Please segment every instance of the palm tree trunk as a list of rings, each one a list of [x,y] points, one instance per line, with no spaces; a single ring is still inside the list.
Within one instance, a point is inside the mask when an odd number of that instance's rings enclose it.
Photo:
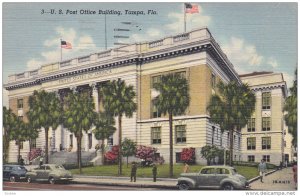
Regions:
[[[45,130],[45,143],[46,141],[45,148],[45,163],[48,164],[48,135],[49,127],[46,127]]]
[[[234,143],[233,138],[233,130],[230,130],[230,148],[229,161],[229,165],[232,166],[233,156],[233,147]]]
[[[104,156],[104,139],[102,139],[101,148],[101,153],[102,161],[102,165],[106,164],[105,163]]]
[[[20,164],[20,141],[16,142],[18,143],[18,164]]]
[[[173,177],[173,127],[172,122],[173,118],[172,114],[169,113],[169,122],[170,134],[169,132],[170,136],[170,142],[169,146],[170,150],[169,171],[169,177]]]
[[[121,127],[122,121],[122,115],[118,115],[118,124],[119,132],[119,136],[118,141],[119,139],[118,145],[119,143],[118,159],[118,175],[121,176],[122,174],[122,150],[121,146],[122,140],[122,131]]]
[[[9,145],[11,143],[9,142],[7,130],[4,130],[4,139],[3,143],[4,153],[3,157],[4,159],[3,158],[4,163],[7,163],[8,161]]]
[[[78,140],[79,138],[78,145],[79,148],[78,151],[79,149],[78,154],[78,163],[80,175],[82,173],[82,169],[81,158],[81,140],[82,136],[81,133],[79,137]]]
[[[79,136],[76,137],[77,143],[77,165],[79,169],[79,154],[80,150],[79,141]]]

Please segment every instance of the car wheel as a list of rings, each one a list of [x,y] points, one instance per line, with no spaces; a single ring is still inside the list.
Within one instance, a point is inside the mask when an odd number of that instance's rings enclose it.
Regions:
[[[16,180],[15,176],[10,176],[9,180],[11,181],[9,182],[15,182]]]
[[[230,183],[226,183],[222,186],[223,190],[234,190],[234,188],[232,184]]]
[[[180,191],[181,190],[189,190],[190,188],[188,184],[189,183],[183,182],[181,183],[180,183],[178,187]]]
[[[50,177],[49,180],[50,185],[51,184],[55,184],[55,181],[53,177]]]
[[[27,177],[27,182],[30,183],[32,182],[32,178],[31,177]]]

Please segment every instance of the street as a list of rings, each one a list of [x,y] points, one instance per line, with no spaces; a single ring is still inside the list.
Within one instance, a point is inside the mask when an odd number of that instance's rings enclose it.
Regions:
[[[115,186],[96,185],[80,184],[56,184],[52,185],[48,183],[44,182],[45,183],[30,183],[30,184],[26,182],[3,182],[3,190],[6,191],[49,191],[54,190],[52,191],[73,190],[71,191],[78,190],[86,191],[105,190],[115,191],[122,190],[126,190],[135,191],[133,190],[140,191],[144,191],[142,190],[148,191],[163,190],[160,188],[161,189],[151,188],[141,188],[135,187]]]

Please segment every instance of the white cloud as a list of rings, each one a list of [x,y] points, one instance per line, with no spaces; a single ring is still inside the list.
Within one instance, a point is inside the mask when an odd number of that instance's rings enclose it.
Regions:
[[[44,41],[45,50],[41,51],[40,57],[38,58],[33,58],[27,61],[27,70],[30,70],[35,69],[39,67],[44,64],[60,61],[61,57],[60,41],[61,39],[66,41],[72,44],[72,49],[63,49],[63,51],[62,51],[64,59],[67,59],[77,55],[77,57],[82,50],[87,50],[91,51],[96,50],[96,46],[91,36],[84,34],[86,35],[78,35],[74,28],[68,28],[58,27],[55,29],[56,35]]]
[[[229,58],[234,65],[238,67],[241,66],[249,66],[247,65],[255,66],[259,66],[263,63],[264,57],[258,53],[255,46],[251,44],[245,42],[243,39],[235,37],[231,37],[229,43],[223,45],[222,48],[225,53]]]
[[[269,57],[267,63],[268,64],[272,66],[274,68],[278,67],[279,65],[277,61],[274,57]]]
[[[162,31],[158,29],[154,28],[150,28],[146,30],[146,33],[142,34],[133,34],[131,37],[131,38],[133,42],[137,42],[150,41],[155,39],[160,38],[164,35]]]
[[[186,14],[186,19],[187,31],[197,28],[205,26],[208,26],[211,20],[211,17],[206,15],[204,15],[202,8],[200,5],[198,5],[199,13],[191,14]],[[167,29],[170,30],[175,33],[179,33],[184,31],[184,17],[182,11],[178,12],[172,12],[168,14],[168,18],[172,20],[174,21],[166,26]]]
[[[183,11],[181,10],[177,12],[170,12],[167,16],[168,18],[171,22],[168,24],[159,28],[149,28],[145,31],[147,32],[136,33],[131,36],[133,42],[151,41],[152,40],[163,37],[165,34],[166,36],[165,32],[172,32],[172,34],[175,34],[180,33],[184,31],[184,22]],[[199,13],[191,14],[186,14],[186,17],[187,31],[190,31],[191,29],[200,28],[198,27],[208,26],[211,20],[211,16],[204,15],[203,11],[200,5],[198,5]]]
[[[289,88],[293,86],[293,82],[295,78],[294,79],[294,75],[290,75],[290,74],[286,72],[282,72],[283,74],[284,80],[286,81],[288,89]]]

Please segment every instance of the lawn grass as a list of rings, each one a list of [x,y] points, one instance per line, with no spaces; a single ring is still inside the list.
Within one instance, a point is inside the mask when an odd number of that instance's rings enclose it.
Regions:
[[[105,166],[100,166],[88,167],[82,168],[82,175],[101,176],[117,176],[118,166],[116,165],[103,165]],[[248,179],[250,179],[258,175],[258,172],[256,167],[239,166],[234,166],[238,172],[240,174],[244,176]],[[157,170],[158,172],[157,177],[160,178],[165,178],[169,177],[169,166],[166,164],[162,165],[157,165]],[[137,171],[137,177],[152,177],[152,167],[139,167]],[[183,169],[183,165],[181,164],[175,164],[174,167],[174,178],[178,178]],[[130,176],[130,169],[131,171],[130,164],[127,169],[126,165],[123,165],[122,176]],[[190,165],[190,171],[188,172],[199,172],[200,170],[203,166],[201,165]],[[79,174],[79,169],[73,169],[69,170],[74,174]]]

